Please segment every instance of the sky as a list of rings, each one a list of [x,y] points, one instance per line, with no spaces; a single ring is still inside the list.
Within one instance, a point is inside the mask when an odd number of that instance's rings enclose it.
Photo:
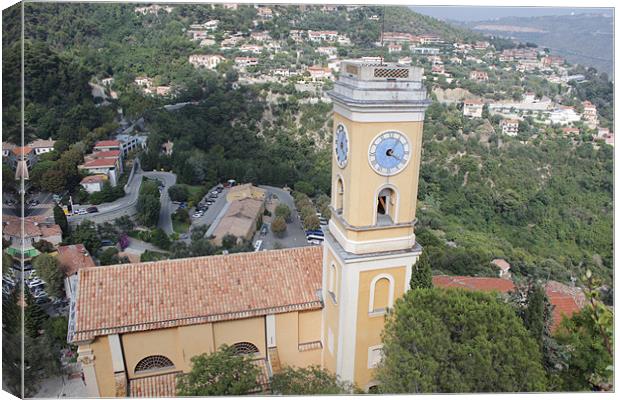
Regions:
[[[573,13],[577,14],[588,13],[605,13],[613,16],[613,8],[585,8],[563,7],[507,7],[467,6],[410,6],[414,11],[440,19],[446,19],[460,21],[480,21],[512,16],[519,17],[525,17],[555,15],[564,15]]]

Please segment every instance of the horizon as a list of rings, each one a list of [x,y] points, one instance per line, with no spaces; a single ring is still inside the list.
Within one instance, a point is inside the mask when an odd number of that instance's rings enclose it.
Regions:
[[[482,21],[497,20],[502,18],[515,17],[527,18],[532,17],[555,16],[582,14],[608,14],[613,17],[613,8],[589,7],[524,7],[502,6],[408,6],[414,11],[444,21],[473,22]]]

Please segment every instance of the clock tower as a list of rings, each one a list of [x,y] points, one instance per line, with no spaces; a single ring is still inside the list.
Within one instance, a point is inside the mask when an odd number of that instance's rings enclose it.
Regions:
[[[353,382],[362,389],[368,389],[374,385],[374,370],[381,357],[381,337],[386,312],[408,288],[412,268],[421,253],[421,247],[416,243],[414,229],[424,115],[429,103],[422,82],[423,69],[408,66],[351,60],[342,62],[339,78],[329,95],[334,103],[334,146],[332,168],[332,213],[325,239],[323,262],[323,300],[322,334],[324,347],[322,361],[324,367],[337,374],[341,379]]]

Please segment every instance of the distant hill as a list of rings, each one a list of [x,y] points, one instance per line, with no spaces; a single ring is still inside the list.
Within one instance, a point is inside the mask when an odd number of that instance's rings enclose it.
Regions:
[[[600,14],[581,14],[577,15],[567,15],[532,17],[509,17],[492,20],[462,23],[456,23],[462,26],[470,28],[478,32],[512,38],[525,42],[533,42],[542,47],[549,47],[552,53],[565,57],[569,62],[595,67],[598,71],[607,73],[611,78],[613,74],[613,18],[609,16]]]

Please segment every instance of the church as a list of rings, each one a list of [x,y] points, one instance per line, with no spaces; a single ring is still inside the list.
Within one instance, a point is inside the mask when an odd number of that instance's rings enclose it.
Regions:
[[[191,371],[191,357],[215,351],[223,344],[233,346],[238,353],[250,355],[262,371],[262,384],[285,366],[305,367],[319,365],[364,390],[375,387],[374,371],[381,358],[381,338],[386,312],[408,290],[412,269],[422,251],[415,238],[416,207],[424,115],[429,103],[422,81],[423,69],[402,65],[350,60],[342,62],[340,76],[330,94],[334,108],[331,217],[323,245],[288,249],[87,268],[79,270],[69,323],[69,341],[76,345],[89,395],[95,397],[151,397],[174,396],[177,375]]]

